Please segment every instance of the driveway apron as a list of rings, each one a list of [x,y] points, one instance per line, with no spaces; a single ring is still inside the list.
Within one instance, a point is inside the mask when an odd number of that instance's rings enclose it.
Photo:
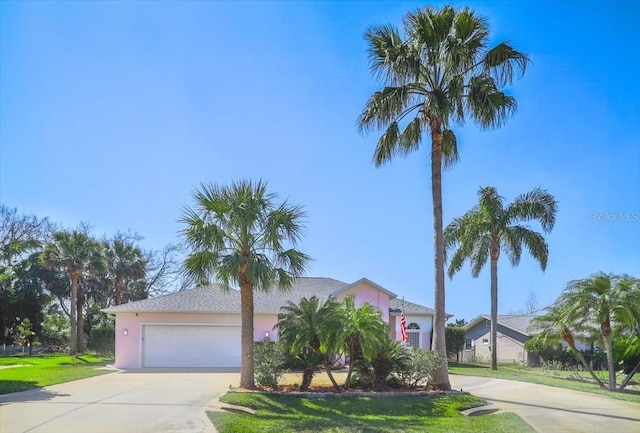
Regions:
[[[541,433],[563,433],[568,432],[591,433],[613,432],[620,433],[640,433],[640,404],[618,400],[599,395],[547,386],[509,380],[454,375],[450,375],[450,381],[453,389],[462,389],[486,400],[495,408],[516,413],[535,430]]]
[[[236,371],[207,369],[144,369],[119,372],[33,390],[0,396],[0,433],[54,433],[58,432],[73,433],[167,433],[171,432],[190,433],[205,433],[216,432],[205,413],[209,403],[239,382],[239,375]]]

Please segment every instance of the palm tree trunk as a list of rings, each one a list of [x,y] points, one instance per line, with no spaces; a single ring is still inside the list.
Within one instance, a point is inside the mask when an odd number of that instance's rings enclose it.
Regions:
[[[582,363],[585,368],[596,382],[601,388],[606,388],[603,382],[596,376],[591,367],[587,362],[582,353],[576,348],[574,339],[570,331],[562,331],[562,336],[569,346],[573,353],[576,358]]]
[[[70,333],[69,352],[72,356],[77,354],[77,323],[76,319],[77,307],[77,288],[79,280],[79,275],[71,273],[70,276],[71,281],[70,318]]]
[[[490,338],[491,360],[490,362],[492,370],[497,370],[497,340],[498,314],[497,273],[497,260],[492,258],[490,266],[491,266],[491,319]]]
[[[252,389],[255,387],[254,376],[254,320],[253,313],[254,309],[253,294],[253,286],[246,276],[241,276],[241,282],[240,286],[241,292],[241,337],[242,355],[241,368],[240,387],[247,389]]]
[[[84,320],[83,309],[85,301],[85,295],[82,287],[79,286],[77,297],[77,350],[80,354],[86,351],[86,346],[84,338]]]
[[[445,325],[446,318],[445,305],[444,245],[443,230],[442,187],[442,129],[440,123],[434,122],[431,127],[432,139],[431,164],[432,201],[433,209],[434,241],[435,285],[435,291],[433,335],[432,349],[439,352],[443,360],[442,366],[433,373],[433,382],[432,387],[437,390],[451,390],[448,373],[448,365],[446,356]]]
[[[122,278],[120,275],[116,275],[115,280],[115,288],[114,301],[115,305],[120,305],[122,302]]]
[[[314,366],[312,365],[305,365],[303,372],[302,382],[301,385],[300,390],[303,391],[308,391],[309,388],[313,377],[314,371]]]
[[[340,386],[339,385],[336,381],[332,374],[331,367],[327,362],[323,362],[322,364],[335,390],[340,390]]]
[[[610,319],[608,314],[605,320],[601,325],[602,336],[607,356],[608,369],[609,377],[609,390],[616,390],[616,380],[615,365],[613,356],[611,336],[611,332]]]

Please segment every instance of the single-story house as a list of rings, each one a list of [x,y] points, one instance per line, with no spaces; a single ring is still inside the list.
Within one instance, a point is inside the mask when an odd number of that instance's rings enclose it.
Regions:
[[[539,362],[539,355],[529,354],[524,347],[525,342],[538,333],[530,327],[531,321],[537,316],[530,314],[524,315],[498,315],[497,342],[497,357],[499,363],[515,362],[534,363]],[[463,362],[489,362],[493,345],[490,338],[491,316],[484,314],[476,317],[464,326],[465,332],[465,346],[460,357]],[[590,346],[582,339],[576,337],[576,347],[580,350],[587,350]]]
[[[115,367],[122,368],[163,367],[239,367],[241,363],[241,335],[240,294],[238,290],[223,291],[216,285],[200,287],[153,298],[128,303],[104,309],[104,312],[115,315]],[[357,307],[368,302],[380,309],[383,320],[389,324],[391,337],[397,340],[401,339],[400,314],[404,310],[408,331],[409,345],[430,349],[434,310],[427,307],[398,299],[396,295],[365,277],[351,284],[329,278],[297,278],[290,290],[283,292],[276,289],[268,293],[254,292],[254,337],[257,342],[269,337],[272,341],[278,338],[274,328],[280,308],[290,301],[297,303],[304,297],[308,298],[315,296],[325,300],[332,295],[339,301],[352,293]]]

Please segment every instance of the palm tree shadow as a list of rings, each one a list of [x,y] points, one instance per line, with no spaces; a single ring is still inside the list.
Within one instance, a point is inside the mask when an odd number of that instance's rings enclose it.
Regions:
[[[63,397],[70,396],[70,394],[65,394],[49,391],[43,388],[37,388],[0,395],[0,406],[10,403],[44,401],[50,400],[56,397]],[[19,389],[28,386],[32,388],[37,385],[35,382],[13,381],[9,381],[1,380],[3,387],[6,386],[12,389]]]

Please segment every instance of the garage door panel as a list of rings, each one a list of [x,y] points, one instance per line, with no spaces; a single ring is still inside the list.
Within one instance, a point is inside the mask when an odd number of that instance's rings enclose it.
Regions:
[[[144,325],[143,352],[143,367],[240,367],[241,360],[240,326],[216,326],[176,325]]]

